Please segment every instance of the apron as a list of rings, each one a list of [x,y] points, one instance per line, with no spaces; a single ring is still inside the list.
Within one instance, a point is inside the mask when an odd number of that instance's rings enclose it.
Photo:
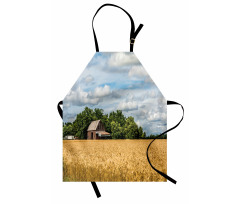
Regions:
[[[108,181],[143,182],[164,182],[168,180],[176,184],[176,181],[167,175],[167,133],[178,126],[183,119],[183,117],[177,125],[167,131],[167,105],[180,105],[184,113],[183,107],[179,103],[172,101],[167,101],[133,52],[133,49],[136,37],[143,26],[141,23],[135,31],[135,25],[133,20],[129,13],[120,7],[112,4],[104,4],[98,9],[93,18],[92,23],[96,52],[78,79],[63,100],[58,103],[58,111],[63,120],[63,182],[75,181],[84,182],[88,181],[91,182],[98,198],[101,196],[96,184],[94,181],[104,182]],[[94,29],[93,22],[96,15],[104,6],[111,6],[119,8],[127,14],[131,22],[130,41],[130,52],[100,52],[96,35]]]

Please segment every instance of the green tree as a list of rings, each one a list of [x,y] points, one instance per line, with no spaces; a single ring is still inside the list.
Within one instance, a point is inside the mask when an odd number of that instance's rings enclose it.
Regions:
[[[113,121],[118,122],[122,128],[125,124],[126,120],[126,119],[121,110],[117,110],[115,113],[114,111],[109,114],[109,122],[111,123]]]
[[[167,139],[167,134],[164,134],[160,136],[159,139]]]
[[[139,138],[144,138],[143,131],[142,127],[140,126],[138,129]]]
[[[134,120],[135,119],[131,116],[127,118],[125,123],[124,130],[123,132],[126,139],[133,139],[138,138],[139,134],[138,133],[138,127]]]
[[[63,135],[65,136],[69,134],[77,136],[80,139],[87,139],[87,131],[88,127],[92,121],[97,120],[101,120],[103,123],[106,131],[110,133],[111,133],[113,139],[127,139],[150,138],[154,138],[158,135],[151,135],[148,137],[146,137],[146,132],[143,132],[143,130],[141,126],[140,127],[135,123],[134,118],[130,116],[130,117],[126,118],[123,114],[121,110],[114,111],[109,114],[104,114],[104,113],[103,109],[95,108],[94,110],[90,108],[86,107],[85,108],[82,112],[77,115],[75,121],[72,123],[67,123],[63,124]],[[168,136],[164,135],[160,139],[164,139]]]
[[[144,138],[145,140],[146,136],[146,132],[143,132],[142,138]]]
[[[117,110],[116,113],[116,120],[120,125],[122,127],[125,125],[126,119],[121,110]]]
[[[112,121],[111,124],[111,135],[113,139],[122,139],[123,137],[123,135],[122,128],[118,122]]]
[[[94,119],[94,111],[91,109],[87,107],[86,106],[83,112],[78,114],[75,121],[73,123],[73,131],[78,138],[81,139],[87,139],[87,131],[88,127],[90,124]]]
[[[69,135],[74,135],[73,132],[73,126],[70,122],[70,124],[64,126],[63,129],[63,137]]]
[[[106,132],[112,133],[111,132],[111,125],[108,118],[108,114],[107,114],[103,115],[103,116],[101,120],[104,125]]]
[[[151,134],[147,137],[150,139],[154,139],[156,136],[157,135]]]
[[[94,120],[101,120],[103,117],[103,109],[95,108],[94,111]]]
[[[63,125],[65,126],[72,125],[72,123],[68,122]]]
[[[82,134],[83,137],[82,124],[82,113],[79,113],[76,118],[74,122],[73,123],[73,132],[75,136],[76,136],[80,139]]]

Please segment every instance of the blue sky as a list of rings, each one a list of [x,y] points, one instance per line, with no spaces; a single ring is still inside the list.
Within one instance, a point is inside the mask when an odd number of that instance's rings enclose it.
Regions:
[[[95,54],[85,69],[64,99],[63,104],[63,122],[73,122],[75,119],[77,114],[83,111],[86,106],[93,108],[100,108],[104,110],[104,113],[110,113],[111,111],[122,110],[125,116],[132,116],[135,118],[135,122],[140,126],[142,126],[147,135],[154,134],[158,134],[166,130],[167,122],[167,114],[166,101],[160,91],[134,54],[130,52],[100,52]]]

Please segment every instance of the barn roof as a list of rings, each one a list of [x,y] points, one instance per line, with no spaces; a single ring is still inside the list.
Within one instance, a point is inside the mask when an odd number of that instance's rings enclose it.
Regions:
[[[101,120],[95,120],[97,121],[92,121],[87,130],[87,131],[96,130],[100,121]]]

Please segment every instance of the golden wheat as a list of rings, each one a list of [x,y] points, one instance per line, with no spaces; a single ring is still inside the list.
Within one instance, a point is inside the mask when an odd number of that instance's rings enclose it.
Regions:
[[[143,140],[71,140],[63,140],[63,181],[166,181],[166,179],[161,176],[152,169],[149,164],[146,157],[146,149],[151,140]],[[166,174],[167,172],[167,140],[163,139],[153,141],[149,151],[149,157],[153,165],[158,169]]]

